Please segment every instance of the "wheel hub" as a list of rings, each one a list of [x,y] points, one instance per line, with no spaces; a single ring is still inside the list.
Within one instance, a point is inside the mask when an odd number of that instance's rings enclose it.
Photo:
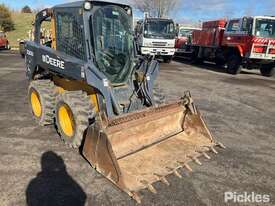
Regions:
[[[73,115],[71,109],[67,106],[69,105],[64,104],[59,107],[58,112],[59,125],[60,125],[62,130],[65,135],[69,137],[69,138],[73,136],[74,132],[74,120]]]
[[[31,96],[31,104],[33,112],[36,117],[40,117],[42,113],[42,108],[39,96],[37,92],[36,91],[32,91]]]

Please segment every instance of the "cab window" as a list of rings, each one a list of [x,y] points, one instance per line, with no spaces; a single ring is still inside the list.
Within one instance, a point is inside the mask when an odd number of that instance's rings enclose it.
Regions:
[[[71,12],[62,11],[58,11],[56,17],[57,42],[57,50],[60,51],[64,52],[66,54],[80,59],[85,60],[86,57],[84,35],[84,31],[83,20],[79,17],[81,16],[74,15],[73,16]]]
[[[228,25],[227,28],[227,32],[236,32],[240,30],[240,23],[239,19],[235,20],[231,20]]]

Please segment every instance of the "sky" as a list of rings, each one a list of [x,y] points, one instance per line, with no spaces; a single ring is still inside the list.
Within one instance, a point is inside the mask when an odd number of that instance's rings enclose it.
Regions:
[[[212,19],[216,19],[226,17],[240,17],[246,15],[275,15],[275,0],[178,0],[179,2],[176,8],[170,16],[179,22],[197,21],[202,21]],[[57,4],[68,2],[73,0],[0,0],[0,3],[4,3],[12,9],[20,10],[23,6],[28,5],[32,8],[39,8],[50,7]],[[114,0],[118,2],[120,1],[124,3],[131,0]],[[136,11],[136,16],[142,16],[141,13]]]

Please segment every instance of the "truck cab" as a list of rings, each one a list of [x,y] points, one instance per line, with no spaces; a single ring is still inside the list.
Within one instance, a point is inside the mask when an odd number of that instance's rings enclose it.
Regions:
[[[146,18],[143,20],[138,21],[135,29],[135,33],[137,44],[138,52],[142,55],[154,55],[163,58],[165,62],[170,62],[175,52],[175,46],[176,30],[175,25],[172,19],[154,18]]]
[[[192,39],[192,32],[195,30],[200,30],[199,28],[191,27],[181,26],[178,31],[178,35],[176,39],[175,46],[175,50],[176,48],[175,54],[176,56],[182,54],[180,53],[185,52],[187,46],[191,43]]]
[[[252,17],[245,17],[237,19],[232,19],[228,21],[224,34],[222,43],[223,47],[234,48],[242,59],[241,64],[248,69],[260,68],[261,73],[265,76],[271,76],[274,74],[275,48],[275,17],[267,16],[256,16]]]
[[[0,49],[9,49],[10,48],[8,39],[7,38],[5,33],[1,31],[0,32]]]

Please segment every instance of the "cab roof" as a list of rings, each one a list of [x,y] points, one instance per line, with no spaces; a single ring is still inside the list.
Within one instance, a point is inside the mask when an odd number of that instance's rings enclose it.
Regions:
[[[84,3],[87,1],[76,1],[74,2],[66,3],[57,5],[52,8],[82,8]],[[100,4],[98,5],[111,4],[109,3],[123,7],[132,7],[130,6],[125,4],[121,4],[109,1],[90,1],[92,0],[88,1],[91,2],[93,4]]]

